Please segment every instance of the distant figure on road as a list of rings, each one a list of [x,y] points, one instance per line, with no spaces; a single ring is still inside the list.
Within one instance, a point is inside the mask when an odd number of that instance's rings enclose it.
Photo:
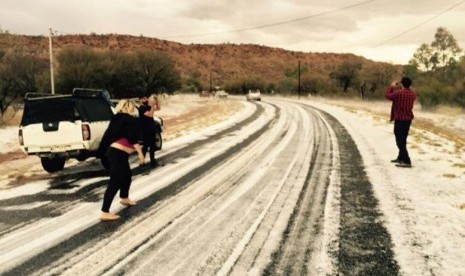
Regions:
[[[155,167],[159,165],[155,157],[155,152],[156,148],[155,141],[155,135],[157,127],[153,117],[155,111],[160,110],[160,105],[158,99],[155,94],[148,97],[144,95],[139,98],[141,104],[139,107],[139,117],[140,139],[143,144],[142,152],[145,159],[146,152],[149,152],[150,162],[151,167]]]
[[[407,150],[407,139],[412,121],[414,117],[413,110],[414,103],[416,99],[416,92],[410,89],[412,82],[411,78],[403,77],[400,81],[394,80],[391,84],[385,91],[385,97],[393,102],[391,109],[391,116],[390,120],[394,122],[394,133],[396,141],[396,144],[399,150],[398,157],[390,162],[396,163],[396,166],[401,167],[409,168],[412,166],[408,151]]]
[[[101,221],[107,221],[116,220],[120,217],[109,212],[113,200],[119,189],[120,192],[120,204],[128,206],[133,206],[137,203],[129,198],[129,192],[132,176],[128,158],[135,151],[137,151],[140,164],[144,164],[144,159],[141,147],[138,143],[137,126],[137,119],[133,117],[136,107],[135,102],[128,99],[121,99],[115,108],[116,113],[112,118],[106,131],[102,139],[101,145],[109,145],[106,152],[110,167],[110,181],[104,195],[102,208]]]

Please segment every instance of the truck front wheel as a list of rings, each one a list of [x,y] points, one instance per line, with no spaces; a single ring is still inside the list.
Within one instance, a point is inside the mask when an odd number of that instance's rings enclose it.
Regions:
[[[63,157],[58,157],[50,158],[42,157],[41,159],[41,163],[44,170],[50,173],[53,173],[58,171],[63,170],[66,159]]]
[[[155,144],[156,150],[161,150],[162,148],[162,136],[160,132],[156,132],[155,135]]]

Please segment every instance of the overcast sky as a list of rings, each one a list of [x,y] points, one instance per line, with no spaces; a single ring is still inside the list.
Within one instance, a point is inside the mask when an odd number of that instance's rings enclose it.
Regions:
[[[322,52],[353,53],[370,59],[403,64],[407,63],[421,43],[432,43],[437,27],[444,27],[452,33],[461,47],[465,49],[465,0],[273,0],[267,1],[257,0],[80,0],[0,0],[0,28],[11,33],[33,35],[47,35],[50,27],[59,34],[106,34],[111,33],[141,35],[185,43],[249,43],[306,52]]]

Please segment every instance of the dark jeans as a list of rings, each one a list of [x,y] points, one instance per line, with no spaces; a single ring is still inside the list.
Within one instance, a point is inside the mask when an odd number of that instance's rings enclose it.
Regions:
[[[107,188],[104,195],[102,209],[100,209],[104,212],[109,212],[110,207],[115,196],[119,189],[121,198],[128,198],[132,175],[128,159],[129,155],[125,152],[121,150],[109,147],[107,151],[107,156],[109,161],[110,167],[110,180]]]
[[[405,163],[410,164],[411,164],[411,162],[407,149],[407,139],[409,132],[410,126],[412,121],[410,120],[396,120],[394,123],[394,132],[396,140],[397,148],[398,146],[399,151],[397,159]]]
[[[142,141],[143,139],[143,144],[142,151],[145,158],[146,153],[149,152],[149,155],[151,163],[154,163],[155,161],[155,146],[156,148],[155,141],[155,130],[151,131],[147,131],[143,134]]]

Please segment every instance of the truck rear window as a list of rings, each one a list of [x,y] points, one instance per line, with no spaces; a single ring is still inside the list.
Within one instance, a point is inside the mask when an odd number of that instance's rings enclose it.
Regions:
[[[110,121],[113,114],[110,106],[104,99],[100,98],[76,98],[76,106],[83,121],[91,122],[98,121]]]
[[[25,102],[24,111],[21,123],[22,126],[46,122],[69,121],[74,122],[75,120],[79,120],[80,116],[76,108],[75,103],[71,98],[64,98],[60,99],[47,99],[46,101],[38,100],[33,100]]]

